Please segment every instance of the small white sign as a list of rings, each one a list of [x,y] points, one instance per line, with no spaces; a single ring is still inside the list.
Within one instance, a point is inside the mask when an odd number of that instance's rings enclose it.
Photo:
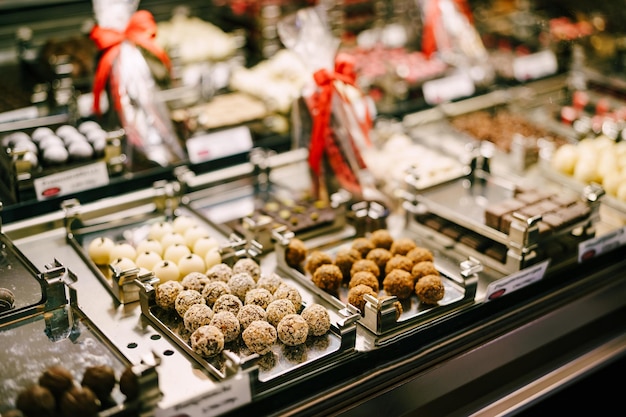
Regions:
[[[435,105],[448,102],[454,99],[471,96],[475,91],[475,87],[474,83],[469,75],[465,73],[460,73],[449,76],[425,82],[422,87],[425,99],[428,104]]]
[[[211,391],[179,403],[166,409],[159,409],[155,410],[155,417],[210,417],[219,415],[251,402],[251,393],[249,379],[241,374],[220,382],[215,389]]]
[[[518,290],[543,279],[549,263],[549,259],[542,262],[522,270],[509,276],[493,282],[488,285],[486,293],[485,302],[491,301]]]
[[[106,163],[103,161],[51,174],[43,177],[37,178],[33,181],[37,199],[40,201],[56,197],[91,189],[109,184],[109,177]]]
[[[515,58],[513,64],[514,76],[519,81],[524,81],[531,80],[554,74],[558,71],[558,63],[555,55],[552,51],[546,50],[537,53]]]
[[[614,230],[604,235],[595,237],[580,243],[578,249],[578,262],[581,263],[594,258],[600,255],[611,251],[619,247],[626,245],[626,226],[619,229]]]
[[[252,149],[253,145],[252,135],[248,127],[244,126],[239,126],[234,128],[221,130],[193,137],[187,139],[186,144],[189,159],[192,164],[196,164],[229,156],[240,153],[246,152]]]

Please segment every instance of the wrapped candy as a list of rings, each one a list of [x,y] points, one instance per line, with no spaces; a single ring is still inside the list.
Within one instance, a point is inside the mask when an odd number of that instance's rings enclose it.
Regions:
[[[163,49],[158,46],[155,40],[157,26],[151,13],[144,10],[137,11],[139,0],[93,0],[93,7],[97,23],[92,30],[90,36],[101,51],[94,81],[94,112],[100,115],[100,94],[108,87],[116,112],[127,139],[126,152],[129,162],[140,159],[134,152],[140,153],[141,157],[163,166],[173,165],[185,159],[185,152],[175,133],[166,105],[157,98],[158,87],[148,64],[140,48],[157,57],[165,66],[169,68],[169,58]]]

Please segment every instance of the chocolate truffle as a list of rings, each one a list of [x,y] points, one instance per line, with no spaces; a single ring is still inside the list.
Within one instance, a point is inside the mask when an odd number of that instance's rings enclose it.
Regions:
[[[367,259],[374,261],[377,265],[379,269],[380,273],[378,277],[383,279],[386,272],[386,266],[388,261],[392,258],[392,254],[389,250],[382,248],[375,248],[369,252],[366,258]]]
[[[183,317],[183,321],[185,328],[191,333],[201,326],[210,324],[210,322],[214,314],[214,312],[212,308],[205,304],[194,304],[189,307],[185,313]]]
[[[189,290],[189,289],[197,291],[201,293],[206,285],[210,282],[209,278],[203,273],[199,272],[191,272],[183,277],[181,281],[180,281],[184,288],[185,289]]]
[[[246,346],[254,353],[261,355],[263,355],[271,351],[272,347],[277,339],[277,329],[266,321],[260,320],[255,320],[248,325],[246,329],[242,333],[242,338]]]
[[[411,272],[413,266],[413,262],[406,256],[397,254],[392,256],[392,257],[387,263],[385,267],[385,272],[387,276],[392,270],[399,269],[409,272]]]
[[[276,293],[275,292],[283,282],[282,278],[274,272],[267,274],[262,274],[257,283],[257,288],[263,288],[267,290],[272,294]]]
[[[360,271],[367,271],[373,273],[377,277],[381,274],[377,264],[373,260],[369,259],[360,259],[354,263],[352,267],[350,273],[352,277],[355,274]]]
[[[274,298],[271,292],[266,289],[262,288],[254,288],[247,292],[245,296],[244,304],[248,305],[249,304],[255,304],[261,306],[264,310],[269,305]]]
[[[369,271],[359,271],[353,275],[348,285],[349,288],[353,288],[357,285],[362,285],[360,284],[366,285],[370,287],[378,294],[379,288],[379,283],[378,278],[374,274]]]
[[[305,268],[312,276],[317,269],[317,268],[325,264],[332,264],[333,260],[329,254],[318,250],[313,250],[310,254],[306,262]]]
[[[178,294],[185,289],[181,283],[177,281],[165,281],[164,283],[160,284],[155,288],[154,293],[155,301],[158,306],[166,310],[174,310],[176,307],[176,297],[178,297]]]
[[[301,308],[302,302],[302,297],[298,289],[291,285],[283,283],[276,291],[274,294],[274,299],[286,299],[290,301],[293,305],[296,311],[299,312]]]
[[[181,290],[177,296],[175,302],[175,308],[180,317],[183,317],[188,308],[192,305],[197,304],[205,304],[206,302],[202,294],[197,291],[193,290]]]
[[[53,417],[54,415],[57,403],[53,394],[49,389],[37,384],[28,387],[19,392],[16,401],[16,407],[28,417],[34,416],[41,417]]]
[[[228,343],[235,340],[239,337],[241,331],[241,327],[236,315],[229,311],[221,311],[216,313],[215,313],[210,322],[210,326],[213,326],[220,330],[224,337],[224,342]]]
[[[85,417],[93,417],[98,415],[101,403],[97,396],[90,388],[82,386],[74,386],[68,390],[65,391],[61,398],[60,405],[61,414],[65,417],[74,417],[78,416]]]
[[[250,258],[241,258],[232,266],[233,274],[246,273],[253,279],[256,284],[261,274],[261,269],[259,264],[254,260]]]
[[[207,306],[213,307],[217,299],[221,296],[225,294],[230,294],[230,289],[227,283],[220,281],[211,281],[203,288],[202,295],[205,299]]]
[[[246,329],[253,321],[259,320],[263,320],[267,321],[267,314],[265,309],[258,305],[254,304],[246,304],[240,308],[237,314],[237,318],[239,321],[242,329]]]
[[[245,296],[248,291],[256,287],[256,282],[249,273],[243,272],[235,273],[233,270],[233,274],[228,281],[228,285],[230,289],[232,294],[236,295],[242,302],[245,301]]]
[[[341,271],[343,276],[343,280],[349,281],[350,277],[350,271],[354,262],[362,258],[361,253],[357,250],[353,248],[342,248],[336,254],[334,263],[339,267]]]
[[[267,321],[271,324],[276,327],[282,318],[289,314],[295,314],[296,310],[293,303],[287,299],[276,299],[269,304],[266,310],[267,316]]]
[[[427,275],[439,275],[439,272],[432,261],[423,261],[414,265],[411,271],[414,281],[415,282],[421,278]]]
[[[435,304],[443,298],[445,294],[445,288],[439,275],[426,275],[418,280],[415,285],[415,293],[420,301],[421,302],[427,304]]]
[[[215,356],[223,351],[225,340],[224,335],[220,329],[212,325],[204,325],[195,330],[190,337],[190,344],[193,351],[200,356],[207,357]]]
[[[208,269],[206,273],[207,277],[212,281],[221,281],[227,283],[232,275],[232,268],[228,265],[224,263],[219,263],[214,265]]]
[[[137,376],[134,372],[131,366],[127,366],[120,376],[119,385],[121,392],[126,396],[127,400],[131,401],[135,399],[139,396],[139,381]]]
[[[99,400],[103,403],[107,402],[117,381],[116,378],[114,369],[108,365],[104,364],[100,365],[91,366],[85,369],[81,383],[82,386],[87,387],[92,390]]]
[[[434,261],[434,256],[432,252],[428,249],[420,246],[418,246],[413,249],[409,251],[406,255],[413,263],[413,264],[417,264],[418,262],[427,261]]]
[[[410,272],[402,269],[394,269],[388,273],[383,281],[383,288],[386,294],[395,296],[400,300],[406,299],[410,297],[414,290],[413,279]]]
[[[286,346],[297,346],[303,344],[306,340],[309,331],[307,322],[300,314],[288,314],[279,321],[277,328],[276,326],[278,337]]]
[[[385,229],[378,229],[371,233],[370,239],[376,248],[381,248],[385,249],[390,250],[394,240],[389,231]]]
[[[375,247],[374,243],[370,239],[363,237],[359,237],[354,239],[351,246],[354,250],[355,248],[360,253],[362,258],[366,257],[370,250],[374,249]]]
[[[337,265],[331,264],[324,264],[317,268],[312,277],[312,282],[318,287],[328,292],[334,293],[337,291],[343,280],[343,275],[340,269]]]
[[[301,315],[306,321],[309,329],[308,334],[312,336],[321,336],[325,334],[329,331],[331,325],[330,316],[326,308],[319,304],[314,303],[309,305],[302,310]]]
[[[44,370],[44,371],[39,378],[39,385],[48,389],[54,395],[57,400],[59,400],[62,393],[72,387],[74,383],[74,378],[70,371],[60,365],[53,365]]]
[[[365,302],[364,295],[369,294],[373,296],[373,297],[377,297],[377,293],[370,287],[363,284],[359,284],[349,289],[348,294],[348,302],[360,310],[360,311],[363,316],[366,300]]]
[[[288,266],[295,268],[299,268],[305,260],[307,255],[307,249],[302,240],[295,238],[291,238],[285,250],[285,260]]]
[[[243,306],[243,302],[236,296],[232,294],[223,294],[218,298],[213,305],[213,312],[216,313],[224,311],[228,311],[236,315],[238,314],[239,309]]]
[[[411,250],[418,246],[415,241],[409,238],[405,237],[401,238],[395,240],[391,246],[390,251],[393,255],[405,255]]]

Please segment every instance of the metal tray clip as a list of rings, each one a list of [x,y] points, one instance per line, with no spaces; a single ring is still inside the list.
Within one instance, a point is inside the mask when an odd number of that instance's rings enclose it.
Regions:
[[[153,285],[160,281],[159,280],[152,271],[143,270],[138,268],[133,268],[125,270],[122,270],[113,265],[109,265],[112,275],[112,289],[117,299],[123,304],[134,302],[139,300],[139,288],[136,282],[147,283]]]

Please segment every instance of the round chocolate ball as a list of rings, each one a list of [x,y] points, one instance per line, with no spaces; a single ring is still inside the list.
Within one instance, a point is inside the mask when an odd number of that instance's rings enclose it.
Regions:
[[[103,365],[99,365],[88,367],[85,371],[80,385],[90,388],[95,393],[99,400],[103,402],[109,398],[114,387],[117,381],[114,370],[111,366],[105,364]]]
[[[72,387],[74,383],[73,375],[64,367],[60,365],[53,365],[44,370],[38,381],[41,386],[47,388],[58,400],[64,392]]]
[[[84,417],[93,417],[97,416],[101,404],[95,393],[90,388],[76,385],[64,392],[61,398],[60,405],[61,415],[65,417],[75,417],[79,416]]]
[[[56,401],[51,391],[47,388],[37,384],[35,384],[19,392],[16,402],[16,406],[26,417],[53,417],[56,409]]]

